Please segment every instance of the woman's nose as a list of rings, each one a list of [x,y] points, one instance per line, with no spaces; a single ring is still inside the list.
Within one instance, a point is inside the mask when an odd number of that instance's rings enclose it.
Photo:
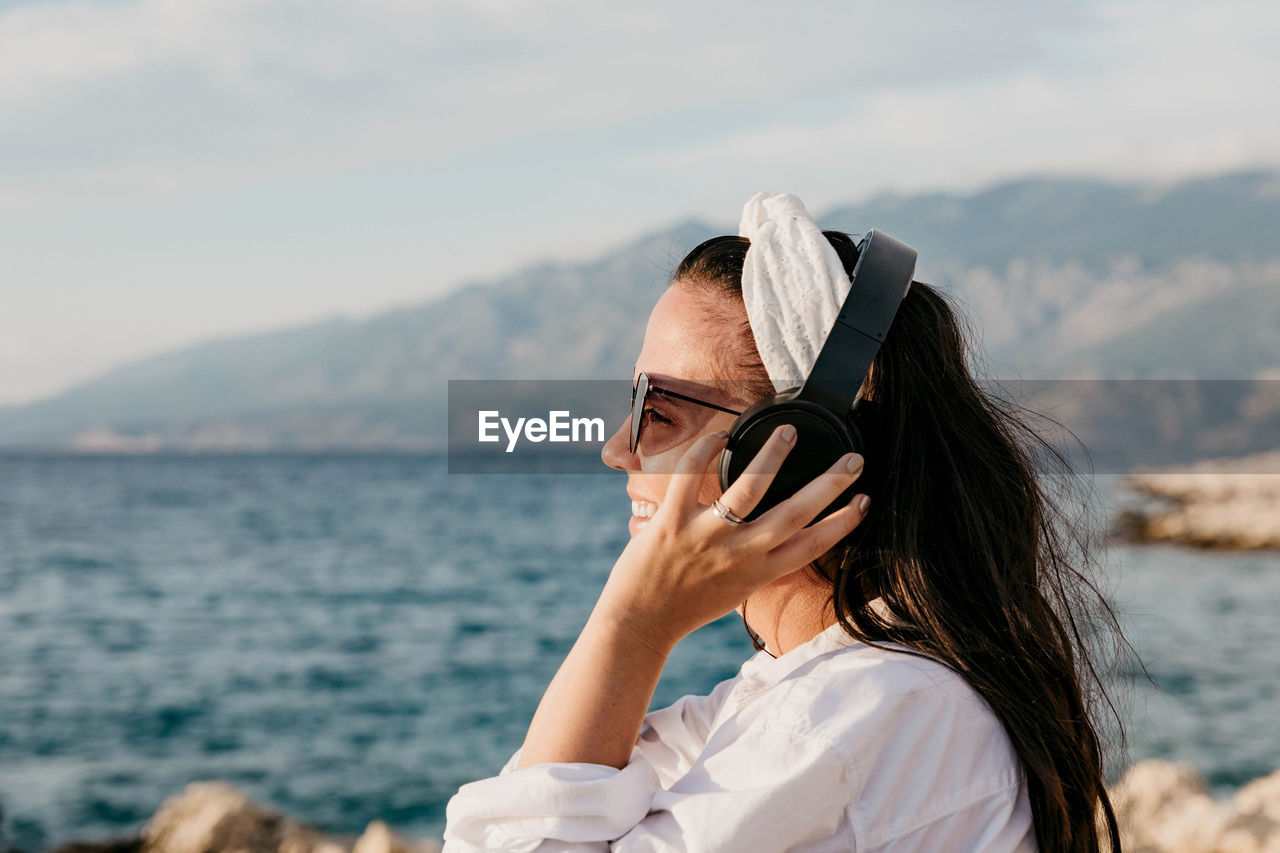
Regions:
[[[609,467],[620,470],[635,470],[639,468],[637,457],[630,450],[630,421],[627,417],[620,427],[605,443],[601,450],[602,461]]]

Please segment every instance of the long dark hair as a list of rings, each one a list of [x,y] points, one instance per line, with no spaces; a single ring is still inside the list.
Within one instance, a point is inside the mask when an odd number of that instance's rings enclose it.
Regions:
[[[835,615],[850,636],[867,643],[893,642],[945,663],[965,678],[999,717],[1024,767],[1039,848],[1047,852],[1120,850],[1119,826],[1105,787],[1104,749],[1095,718],[1105,704],[1122,735],[1120,716],[1107,694],[1095,658],[1105,647],[1128,649],[1114,612],[1094,581],[1097,524],[1068,510],[1063,485],[1077,480],[1068,457],[1032,426],[1031,412],[980,386],[970,373],[963,315],[942,291],[916,280],[911,285],[863,386],[863,397],[875,403],[863,424],[867,445],[862,487],[874,495],[867,518],[848,538],[808,569],[829,586]],[[720,300],[742,299],[741,280],[748,239],[725,235],[694,247],[672,274],[671,283],[720,298],[708,301],[743,317],[723,371],[750,382],[760,397],[772,391],[742,310]],[[857,244],[845,232],[823,231],[850,274],[857,257]],[[881,618],[867,603],[878,594],[894,619]]]

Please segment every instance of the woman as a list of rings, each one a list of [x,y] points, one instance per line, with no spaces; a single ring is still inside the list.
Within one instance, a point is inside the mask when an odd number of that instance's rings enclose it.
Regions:
[[[747,517],[794,444],[794,431],[781,427],[723,496],[712,468],[736,414],[782,383],[761,356],[792,345],[789,317],[764,317],[742,293],[767,248],[793,258],[780,266],[783,290],[809,298],[825,264],[848,281],[859,251],[847,234],[819,231],[795,196],[759,194],[748,203],[739,236],[708,239],[682,260],[649,319],[635,371],[652,384],[637,437],[626,424],[604,445],[603,461],[628,473],[632,534],[576,643],[543,696],[524,743],[495,777],[464,785],[447,806],[446,849],[820,851],[1119,851],[1118,829],[1103,783],[1101,746],[1087,700],[1098,686],[1082,631],[1115,620],[1080,567],[1088,564],[1088,531],[1067,524],[1038,465],[1066,461],[972,380],[957,317],[936,289],[913,281],[862,387],[866,456],[850,453],[794,496],[746,524],[731,524],[712,505]],[[665,660],[680,638],[737,609],[759,652],[712,692],[645,714]],[[856,483],[854,500],[810,525],[823,508]]]

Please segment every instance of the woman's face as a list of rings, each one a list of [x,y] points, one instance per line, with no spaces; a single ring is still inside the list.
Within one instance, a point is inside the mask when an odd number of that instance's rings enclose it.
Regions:
[[[716,298],[677,284],[666,289],[650,315],[632,379],[644,371],[654,388],[663,388],[741,412],[752,402],[734,396],[727,383],[714,383],[710,377],[718,375],[714,359],[716,353],[733,352],[738,343],[730,336],[745,318],[745,310],[736,306],[743,315],[740,322],[724,322],[724,305],[712,311],[709,300]],[[639,445],[634,453],[629,451],[630,427],[627,420],[602,448],[601,456],[606,465],[628,472],[627,492],[633,502],[629,529],[632,537],[645,525],[663,499],[680,456],[703,434],[728,430],[736,416],[658,394],[650,390]],[[701,475],[700,502],[708,505],[721,494],[715,469]]]

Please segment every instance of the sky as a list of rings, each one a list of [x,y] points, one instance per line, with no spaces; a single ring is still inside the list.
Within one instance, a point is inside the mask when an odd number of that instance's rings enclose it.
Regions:
[[[0,0],[0,405],[35,401],[139,356],[213,338],[344,315],[362,317],[547,260],[583,260],[692,215],[734,227],[743,203],[758,190],[793,192],[815,213],[885,191],[966,190],[1025,174],[1085,174],[1155,182],[1280,163],[1280,5],[1273,2],[968,2],[611,2],[599,0],[43,0]]]

